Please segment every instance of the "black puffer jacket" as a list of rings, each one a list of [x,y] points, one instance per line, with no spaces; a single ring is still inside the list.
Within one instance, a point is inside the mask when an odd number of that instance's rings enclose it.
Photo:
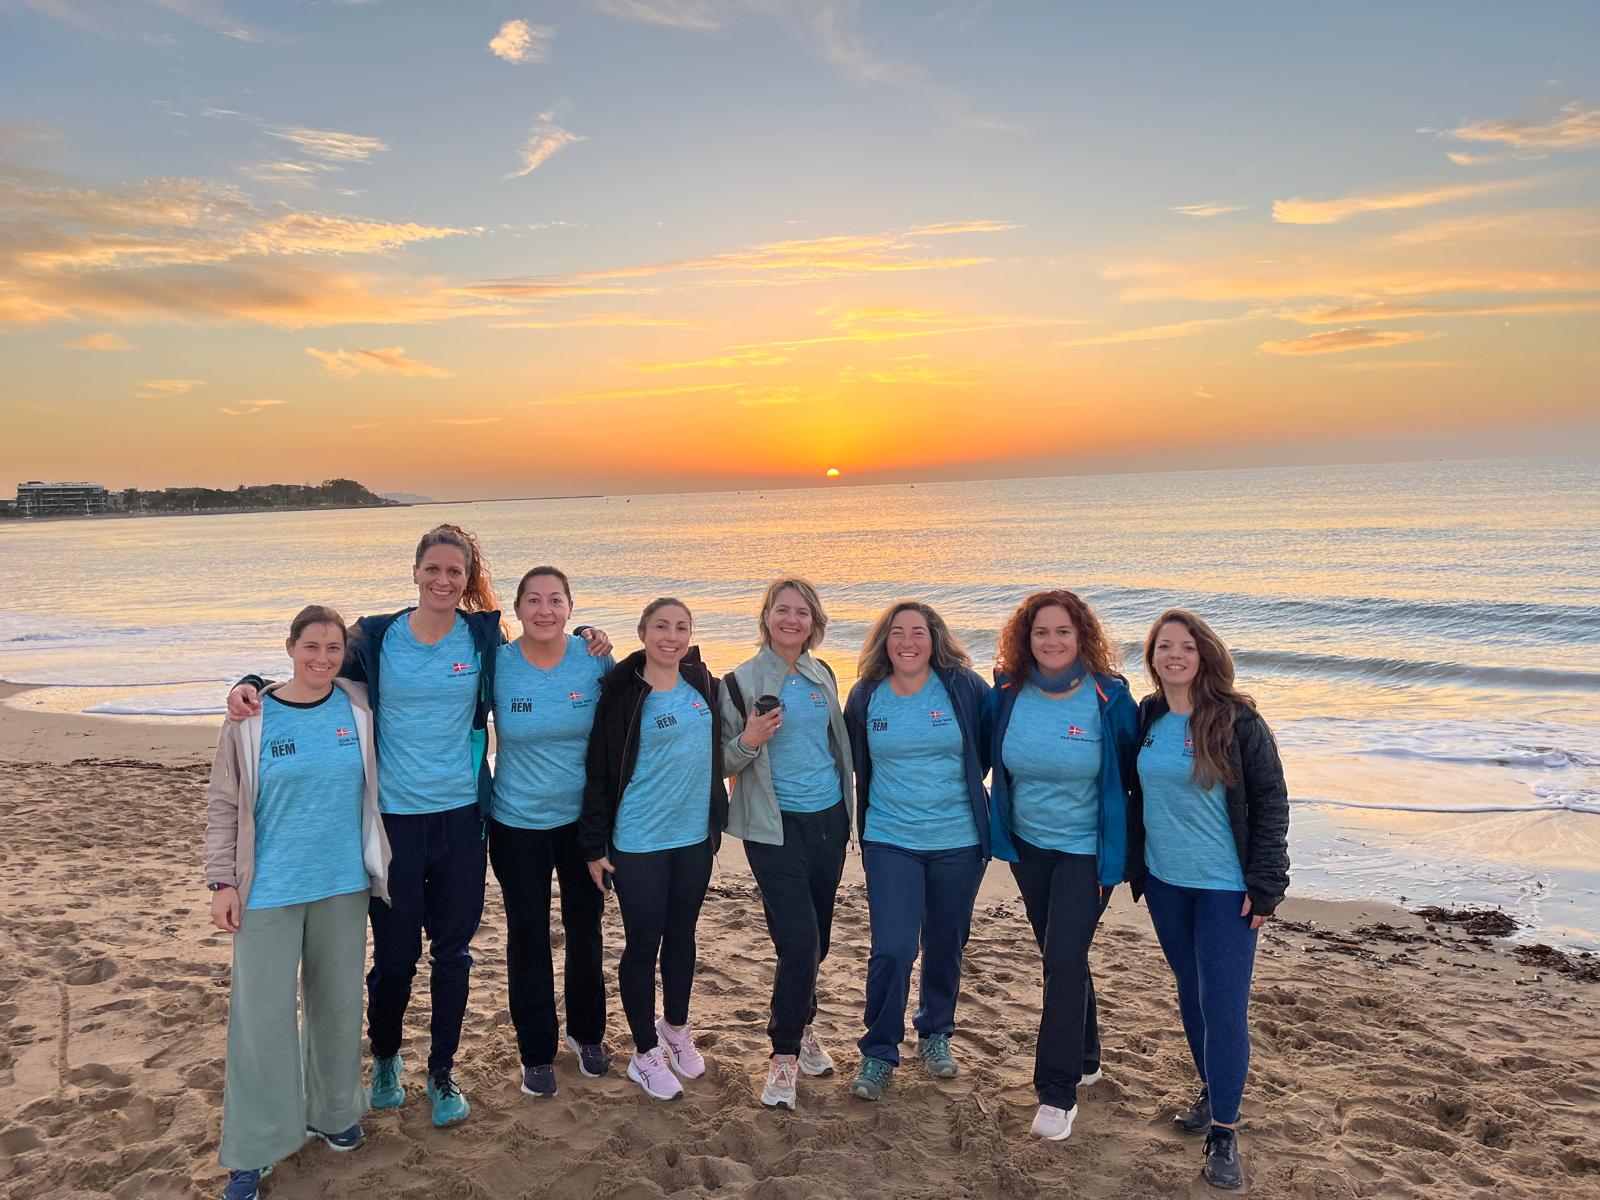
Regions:
[[[1277,746],[1268,726],[1254,708],[1241,704],[1236,709],[1233,738],[1227,754],[1237,784],[1226,788],[1225,803],[1253,915],[1271,915],[1281,901],[1289,885],[1287,840],[1289,821],[1287,788]],[[1129,811],[1129,871],[1136,873],[1131,886],[1136,900],[1143,892],[1145,838],[1142,789],[1136,769],[1133,773]],[[1138,743],[1141,747],[1153,723],[1170,710],[1163,694],[1159,692],[1146,697],[1139,705]]]
[[[646,658],[641,649],[628,656],[600,681],[600,694],[588,745],[586,786],[576,836],[578,849],[590,863],[607,855],[621,800],[636,766],[644,701],[652,690],[641,674]],[[728,819],[728,798],[721,768],[722,736],[717,697],[718,682],[701,660],[698,647],[691,647],[680,664],[680,676],[703,696],[711,712],[711,777],[709,783],[708,831],[715,852]]]

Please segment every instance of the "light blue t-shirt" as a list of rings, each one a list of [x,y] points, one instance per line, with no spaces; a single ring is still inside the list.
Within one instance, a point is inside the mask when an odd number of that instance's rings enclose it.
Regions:
[[[1030,684],[1023,685],[1011,712],[1002,749],[1002,759],[1011,776],[1011,818],[1013,831],[1034,846],[1071,854],[1094,854],[1098,852],[1103,737],[1102,724],[1093,683],[1088,680],[1071,695],[1052,700]]]
[[[829,743],[830,715],[828,699],[822,688],[797,673],[790,673],[780,692],[784,717],[782,726],[768,743],[769,766],[780,812],[811,813],[827,810],[842,800],[840,773]]]
[[[370,883],[362,858],[362,826],[365,780],[362,752],[349,697],[336,687],[326,699],[306,706],[280,700],[269,694],[263,698],[255,821],[255,869],[246,908],[253,910],[308,903],[369,889]]]
[[[1137,767],[1144,797],[1145,859],[1148,870],[1164,882],[1181,887],[1242,892],[1246,889],[1226,808],[1225,788],[1220,782],[1203,790],[1192,779],[1194,761],[1188,716],[1168,712],[1157,719],[1150,728],[1138,754]]]
[[[577,821],[586,780],[586,754],[599,692],[599,679],[615,665],[611,656],[591,657],[584,638],[569,634],[563,658],[549,671],[531,664],[516,641],[503,645],[497,652],[493,705],[497,747],[491,807],[492,818],[505,825],[532,830],[548,830]]]
[[[451,631],[437,643],[425,646],[412,634],[407,616],[398,617],[385,633],[380,651],[381,692],[377,742],[380,810],[388,814],[412,814],[447,811],[477,802],[477,788],[472,758],[471,735],[480,678],[480,666],[469,626],[458,613]]]
[[[911,697],[899,697],[886,679],[871,694],[867,710],[868,746],[872,767],[864,840],[883,842],[910,850],[947,850],[976,845],[980,842],[967,789],[963,736],[947,691],[937,675],[931,672],[927,684]]]
[[[618,851],[644,853],[698,844],[709,836],[710,795],[713,780],[712,733],[713,714],[707,702],[693,686],[682,679],[668,692],[653,691],[644,700],[637,760],[619,807],[611,842]]]

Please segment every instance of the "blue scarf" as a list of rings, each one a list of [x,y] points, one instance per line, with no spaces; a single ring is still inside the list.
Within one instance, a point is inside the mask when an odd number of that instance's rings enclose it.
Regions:
[[[1049,676],[1045,675],[1036,663],[1031,667],[1030,681],[1043,692],[1051,694],[1063,693],[1069,691],[1085,678],[1089,672],[1080,655],[1066,670],[1057,675]]]

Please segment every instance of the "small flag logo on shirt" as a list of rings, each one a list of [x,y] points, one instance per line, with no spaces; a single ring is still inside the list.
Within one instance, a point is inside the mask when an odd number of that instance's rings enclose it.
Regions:
[[[821,700],[821,698],[819,694],[815,692],[811,692],[809,695],[810,701],[817,702]]]
[[[696,711],[704,709],[704,704],[700,701],[695,701],[691,704]]]
[[[1186,737],[1184,745],[1186,750],[1192,750],[1193,746],[1193,742],[1192,738],[1188,738]]]
[[[574,702],[583,699],[583,693],[579,691],[569,691],[569,700]]]
[[[1085,730],[1074,724],[1069,724],[1068,732],[1068,736],[1085,736]]]
[[[352,732],[351,730],[343,728],[338,728],[336,731],[336,737],[341,739],[350,736]]]
[[[944,714],[942,710],[930,710],[930,719],[936,720],[941,718]]]
[[[469,669],[470,664],[458,662],[457,663],[453,663],[452,668],[453,673],[460,673]]]

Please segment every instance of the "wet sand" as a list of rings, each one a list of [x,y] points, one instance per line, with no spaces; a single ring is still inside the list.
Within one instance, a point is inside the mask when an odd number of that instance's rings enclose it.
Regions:
[[[962,1076],[937,1083],[908,1062],[877,1106],[849,1097],[869,941],[858,857],[848,863],[818,1025],[841,1067],[838,1077],[802,1081],[797,1114],[759,1107],[772,953],[738,841],[727,840],[705,909],[693,1012],[710,1070],[671,1105],[646,1099],[617,1066],[606,1080],[584,1080],[569,1056],[557,1061],[559,1096],[537,1101],[517,1092],[517,1057],[505,1005],[502,910],[492,878],[457,1077],[475,1106],[464,1127],[433,1130],[421,1091],[427,1009],[425,985],[408,1015],[407,1106],[367,1118],[368,1144],[344,1156],[313,1143],[278,1167],[263,1195],[281,1199],[356,1195],[508,1198],[667,1197],[1161,1197],[1213,1195],[1198,1179],[1200,1143],[1171,1128],[1169,1115],[1194,1089],[1170,978],[1143,911],[1119,889],[1093,951],[1105,1045],[1105,1080],[1086,1091],[1071,1140],[1047,1145],[1030,1137],[1032,1049],[1039,1002],[1039,961],[1007,870],[991,868],[975,914],[955,1044]],[[214,730],[31,712],[0,707],[0,861],[7,890],[0,942],[0,1193],[19,1199],[213,1197],[224,1179],[217,1163],[230,939],[211,928],[199,861],[204,789]],[[1255,1052],[1240,1138],[1252,1197],[1592,1198],[1600,1188],[1600,984],[1525,949],[1384,905],[1289,901],[1262,941],[1253,1005]],[[621,925],[608,913],[608,977],[613,980]],[[611,1042],[620,1051],[627,1039],[613,1000]]]

